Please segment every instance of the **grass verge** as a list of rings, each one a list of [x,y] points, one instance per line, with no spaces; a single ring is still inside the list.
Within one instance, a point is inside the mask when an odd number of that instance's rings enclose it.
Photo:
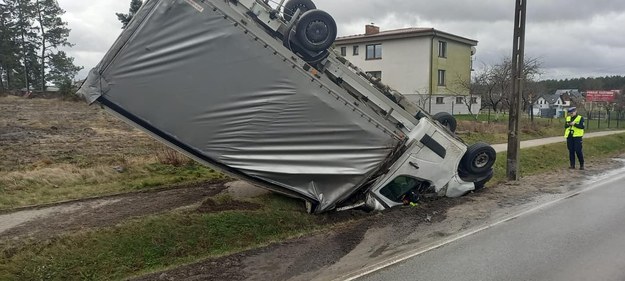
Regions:
[[[472,144],[480,141],[495,144],[506,143],[508,135],[508,124],[507,115],[497,120],[492,119],[490,122],[485,121],[485,116],[481,114],[477,122],[472,117],[465,115],[459,115],[455,116],[458,121],[458,134],[467,143]],[[526,117],[520,120],[521,136],[522,141],[549,137],[562,136],[564,132],[564,119],[535,118],[533,122]],[[618,130],[625,128],[625,121],[618,123],[619,127],[617,129],[617,121],[613,120],[610,127],[608,127],[607,121],[592,120],[587,122],[587,132],[592,132]]]
[[[102,280],[121,279],[136,275],[209,258],[228,254],[313,232],[321,228],[324,223],[324,216],[312,216],[304,213],[301,201],[274,195],[267,195],[252,202],[263,206],[257,210],[242,210],[203,214],[196,212],[177,212],[135,220],[110,228],[69,235],[45,242],[36,241],[22,242],[5,242],[0,258],[0,280]]]
[[[521,166],[521,176],[527,176],[534,175],[556,169],[566,168],[569,166],[568,151],[565,143],[553,144],[521,150],[520,164]],[[614,157],[625,153],[625,134],[619,134],[610,136],[584,139],[584,154],[586,161],[605,158]],[[507,157],[505,152],[497,154],[497,160],[494,167],[495,171],[495,176],[489,183],[491,186],[505,181],[506,175],[506,167]]]
[[[58,165],[26,171],[17,171],[0,174],[0,210],[8,209],[23,206],[57,202],[60,201],[150,189],[164,186],[180,184],[190,184],[204,182],[220,182],[226,180],[226,176],[199,164],[192,162],[179,166],[151,162],[137,161],[118,168],[123,170],[116,170],[109,166],[98,166],[86,168],[82,168],[67,164]]]

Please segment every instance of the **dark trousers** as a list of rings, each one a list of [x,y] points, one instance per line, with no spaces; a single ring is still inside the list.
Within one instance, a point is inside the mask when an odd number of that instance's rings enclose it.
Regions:
[[[578,159],[581,167],[585,166],[584,165],[583,146],[583,142],[582,137],[568,137],[567,140],[567,146],[569,151],[570,165],[571,167],[575,167],[575,157],[577,154],[577,159]]]

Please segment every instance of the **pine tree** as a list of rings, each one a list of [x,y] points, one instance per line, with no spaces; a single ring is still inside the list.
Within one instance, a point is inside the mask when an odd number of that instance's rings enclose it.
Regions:
[[[39,28],[38,41],[40,48],[39,62],[40,72],[39,78],[41,91],[45,91],[46,81],[46,63],[55,54],[54,51],[60,47],[65,46],[71,46],[68,40],[70,30],[67,26],[67,22],[64,22],[60,17],[66,12],[60,8],[56,0],[36,0],[37,19]]]
[[[139,0],[131,0],[129,11],[129,13],[127,14],[120,13],[116,13],[116,17],[117,16],[119,21],[123,24],[122,29],[125,29],[134,16],[139,10],[143,3],[143,1]]]
[[[18,65],[20,63],[19,77],[13,77],[21,82],[25,89],[30,90],[34,79],[38,64],[32,59],[34,53],[36,53],[37,45],[36,41],[37,35],[36,31],[33,27],[35,12],[35,8],[31,0],[5,0],[3,4],[6,10],[10,15],[11,22],[7,23],[10,30],[7,35],[13,39],[9,42],[14,42],[14,46],[9,46],[7,50],[3,50],[3,54],[7,57],[16,56]]]
[[[11,54],[14,53],[12,30],[10,27],[12,16],[5,2],[0,0],[0,92],[4,92],[10,88],[11,80],[11,76],[13,72],[14,56]]]
[[[70,57],[63,51],[60,51],[50,57],[50,64],[49,79],[57,85],[60,85],[66,83],[72,83],[71,79],[76,76],[76,74],[84,67],[81,67],[74,65],[74,58]]]
[[[31,90],[34,86],[44,91],[47,82],[64,83],[71,80],[82,67],[76,67],[73,63],[73,59],[64,52],[58,51],[60,47],[72,45],[68,42],[69,30],[66,22],[62,21],[61,16],[64,12],[55,0],[0,0],[0,89],[6,89],[10,90],[23,88]]]

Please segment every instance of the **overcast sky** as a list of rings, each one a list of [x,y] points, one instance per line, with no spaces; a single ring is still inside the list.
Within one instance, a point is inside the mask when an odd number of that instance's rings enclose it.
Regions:
[[[541,78],[552,78],[557,79],[625,74],[625,0],[529,0],[526,37],[526,56],[539,58],[543,62],[544,74]],[[329,12],[337,22],[340,36],[364,33],[364,24],[373,23],[385,30],[407,27],[429,27],[480,41],[477,47],[476,66],[483,63],[493,64],[511,55],[512,37],[515,0],[374,0],[313,0],[318,8]],[[131,0],[57,0],[67,12],[64,17],[72,30],[69,40],[76,45],[68,52],[76,59],[76,63],[85,67],[79,76],[83,78],[89,69],[96,65],[120,33],[121,24],[115,16],[114,12],[127,12]]]

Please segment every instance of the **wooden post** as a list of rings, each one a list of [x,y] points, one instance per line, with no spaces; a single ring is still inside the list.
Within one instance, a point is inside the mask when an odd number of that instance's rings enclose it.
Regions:
[[[512,80],[513,90],[511,98],[509,125],[507,159],[507,176],[508,180],[516,181],[520,179],[520,121],[520,115],[522,108],[521,104],[523,88],[523,83],[524,77],[523,73],[524,65],[525,26],[526,22],[526,0],[516,0],[515,12],[514,33],[512,64]]]

